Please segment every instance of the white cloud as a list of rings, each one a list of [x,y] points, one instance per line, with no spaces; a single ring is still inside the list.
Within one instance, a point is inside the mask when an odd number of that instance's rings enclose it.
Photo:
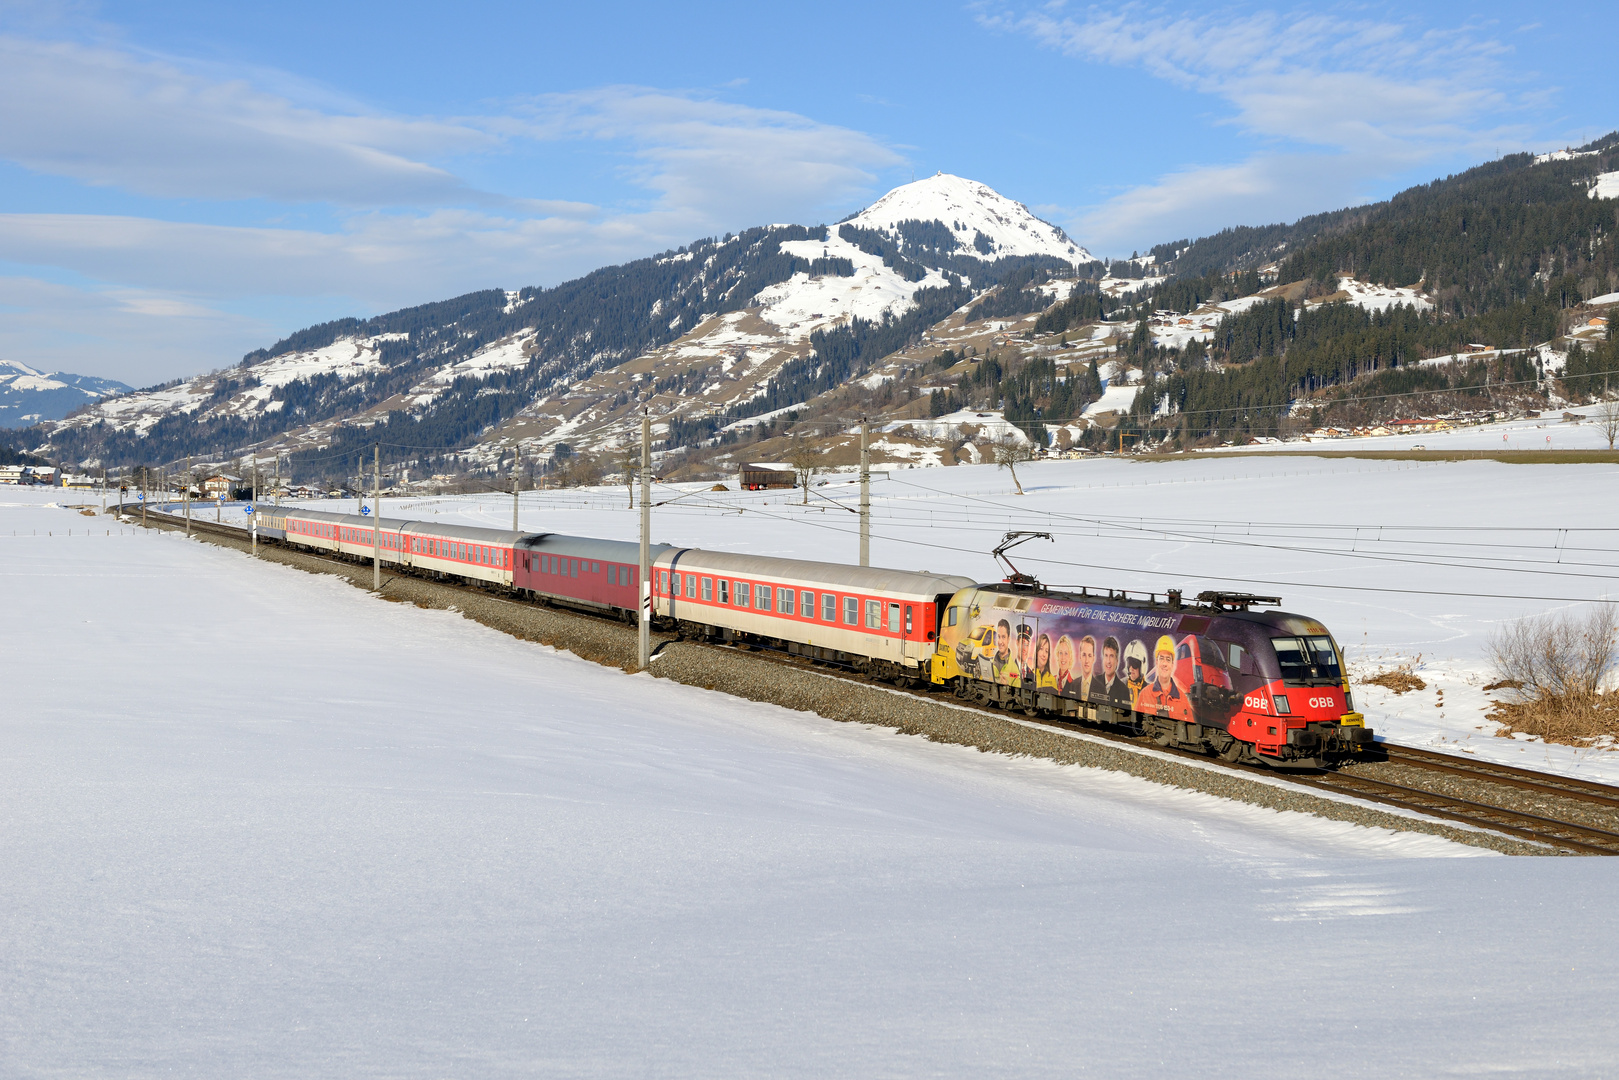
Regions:
[[[1510,50],[1499,42],[1477,38],[1465,30],[1423,30],[1412,24],[1314,14],[1212,12],[1194,16],[1165,16],[1133,5],[1116,10],[1092,9],[1082,18],[1063,17],[1046,8],[1024,14],[982,15],[988,25],[1021,33],[1073,57],[1120,66],[1135,66],[1177,85],[1226,99],[1236,109],[1232,122],[1250,133],[1349,149],[1382,150],[1392,141],[1470,140],[1478,137],[1472,126],[1482,114],[1506,105],[1499,64]]]
[[[0,277],[0,306],[7,314],[0,322],[0,357],[18,360],[40,369],[111,377],[137,386],[227,365],[252,348],[274,339],[275,328],[258,319],[215,309],[194,298],[136,289],[85,287],[21,276]]]
[[[228,78],[210,63],[138,54],[123,47],[0,36],[0,157],[45,174],[156,197],[326,204],[339,224],[328,231],[262,222],[235,225],[107,214],[0,213],[0,262],[65,271],[92,283],[83,290],[11,285],[28,296],[31,352],[12,355],[71,368],[45,329],[70,341],[72,319],[57,317],[80,297],[94,325],[129,329],[128,319],[221,319],[239,333],[246,323],[215,312],[222,305],[281,313],[329,309],[337,297],[366,314],[494,286],[547,284],[713,234],[776,220],[813,221],[871,192],[876,170],[901,164],[900,155],[869,135],[790,113],[725,102],[707,94],[618,86],[511,102],[496,115],[456,118],[388,116],[272,71]],[[441,163],[525,147],[617,157],[634,197],[605,207],[546,190],[544,165],[526,180],[541,190],[479,192]],[[204,357],[190,350],[223,338],[196,333],[177,341],[171,364],[185,371],[231,363],[242,350]],[[263,334],[260,344],[304,324],[296,321]],[[104,373],[89,359],[79,368]]]
[[[1193,166],[1170,173],[1154,183],[1133,187],[1098,206],[1068,211],[1074,233],[1102,250],[1120,254],[1178,237],[1198,237],[1232,224],[1263,224],[1292,221],[1311,213],[1348,206],[1365,201],[1362,191],[1369,175],[1342,158],[1323,155],[1263,155],[1233,165]]]
[[[1507,46],[1464,29],[1424,29],[1410,23],[1303,13],[1213,11],[1179,16],[1144,7],[1092,8],[1074,17],[1054,5],[1027,11],[980,10],[980,22],[997,30],[1021,34],[1078,60],[1139,68],[1169,83],[1226,101],[1231,113],[1218,121],[1249,139],[1246,161],[1188,165],[1074,215],[1074,233],[1096,247],[1141,246],[1177,235],[1208,233],[1229,224],[1274,222],[1362,201],[1377,180],[1442,157],[1523,143],[1527,132],[1496,120],[1518,105],[1505,90]]]
[[[218,199],[263,198],[288,202],[319,201],[363,207],[478,198],[459,178],[422,160],[493,148],[499,137],[467,121],[323,112],[258,90],[244,82],[205,79],[170,64],[107,48],[6,36],[0,44],[0,155],[40,172],[152,196]]]
[[[663,209],[677,208],[716,221],[756,224],[787,211],[847,205],[850,199],[869,192],[877,168],[899,166],[904,158],[866,133],[821,123],[795,113],[747,107],[700,96],[632,86],[613,86],[589,91],[540,97],[518,111],[527,119],[527,134],[540,139],[576,138],[625,143],[637,164],[628,171],[639,185],[658,194]]]

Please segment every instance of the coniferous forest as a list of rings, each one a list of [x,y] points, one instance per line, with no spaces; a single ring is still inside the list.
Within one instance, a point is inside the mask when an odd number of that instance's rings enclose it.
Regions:
[[[906,221],[885,232],[842,223],[837,234],[914,283],[938,271],[946,283],[917,289],[910,310],[878,320],[856,319],[813,335],[811,355],[788,363],[729,419],[792,408],[864,376],[881,359],[918,342],[930,326],[964,308],[967,321],[1021,318],[1040,311],[1033,333],[1066,336],[1086,327],[1106,327],[1121,366],[1140,370],[1145,387],[1123,424],[1148,444],[1277,435],[1299,420],[1356,424],[1409,414],[1439,403],[1482,410],[1502,406],[1525,388],[1550,389],[1537,346],[1560,341],[1584,300],[1619,291],[1619,200],[1588,197],[1594,176],[1619,169],[1618,132],[1554,161],[1514,155],[1400,193],[1386,202],[1317,214],[1290,224],[1233,227],[1200,239],[1179,239],[1106,269],[1113,278],[1144,278],[1150,287],[1121,297],[1102,288],[1103,264],[1076,267],[1045,257],[987,259],[988,237],[964,245],[940,222]],[[256,362],[352,337],[374,339],[383,368],[359,380],[316,375],[274,389],[275,410],[251,416],[172,414],[139,435],[96,425],[66,427],[47,438],[51,456],[123,466],[229,454],[296,427],[367,412],[409,390],[429,373],[521,332],[534,338],[525,367],[457,381],[424,412],[393,411],[368,426],[338,426],[323,456],[355,456],[378,440],[394,445],[394,457],[426,464],[462,448],[539,398],[675,340],[710,316],[746,308],[763,289],[799,274],[851,276],[855,266],[843,258],[804,259],[781,251],[783,241],[828,240],[828,227],[773,226],[700,241],[662,255],[602,269],[549,289],[484,290],[367,319],[343,319],[300,330],[214,377],[211,394],[220,399],[257,385]],[[984,359],[930,402],[934,416],[970,402],[998,408],[1037,438],[1054,422],[1071,420],[1103,392],[1096,364],[1061,370],[1048,362],[1011,355]],[[1619,345],[1609,336],[1571,349],[1558,389],[1576,401],[1619,391]],[[1212,339],[1170,349],[1154,343],[1150,318],[1260,293],[1260,302],[1221,319]],[[1371,311],[1334,299],[1340,277],[1419,290],[1426,304]],[[714,439],[719,421],[683,420],[669,426],[669,449]],[[19,450],[47,442],[44,432],[21,432],[7,440]],[[1050,281],[1066,281],[1065,300],[1051,304]],[[658,392],[681,392],[679,379],[657,382]],[[1437,357],[1457,357],[1443,367],[1418,363]]]

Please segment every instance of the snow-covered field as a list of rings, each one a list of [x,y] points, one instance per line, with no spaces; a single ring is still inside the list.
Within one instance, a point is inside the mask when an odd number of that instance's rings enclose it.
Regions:
[[[38,504],[62,492],[0,491],[0,594],[7,673],[0,839],[0,1035],[8,1075],[403,1076],[1420,1076],[1478,1072],[1605,1077],[1619,1064],[1606,1024],[1619,976],[1609,860],[1492,858],[1422,835],[1385,833],[1159,787],[1121,775],[982,754],[604,669],[442,613],[378,601],[345,584]],[[1029,563],[1046,577],[1161,588],[1206,565],[1311,581],[1445,588],[1471,573],[1208,543],[1210,518],[1257,517],[1248,539],[1328,506],[1408,504],[1426,520],[1449,525],[1483,490],[1557,507],[1567,525],[1614,514],[1608,502],[1563,497],[1611,482],[1611,474],[1480,465],[1417,467],[1256,459],[1145,466],[1114,462],[1053,463],[1028,469],[1022,501],[994,469],[909,470],[880,481],[874,561],[988,574],[981,542],[1007,527],[1052,528],[1060,542]],[[836,558],[855,549],[844,515],[718,492],[657,510],[659,538]],[[1466,650],[1498,601],[1290,590],[1353,645],[1362,625],[1388,649]],[[617,493],[564,493],[525,506],[526,527],[633,536]],[[509,499],[402,503],[387,510],[509,525]],[[1198,535],[1164,540],[1149,518],[1163,513]]]
[[[1225,454],[1234,452],[1255,453],[1293,452],[1316,450],[1337,451],[1373,450],[1378,451],[1406,451],[1418,447],[1431,451],[1555,451],[1608,450],[1608,442],[1597,421],[1595,406],[1572,406],[1567,410],[1582,419],[1565,422],[1562,409],[1549,411],[1538,418],[1527,418],[1455,427],[1448,430],[1384,436],[1358,436],[1338,438],[1313,438],[1309,441],[1274,441],[1238,447],[1216,447],[1212,452]]]
[[[1255,455],[1152,463],[1101,459],[1032,463],[1018,468],[1027,496],[1017,497],[1010,476],[991,465],[890,471],[873,483],[873,565],[916,567],[994,581],[1003,576],[987,553],[1009,529],[1051,531],[1056,542],[1032,541],[1019,548],[1018,563],[1054,585],[1165,591],[1239,590],[1283,596],[1285,609],[1317,616],[1336,632],[1359,678],[1409,663],[1429,689],[1398,695],[1378,687],[1356,686],[1356,702],[1378,733],[1394,740],[1619,783],[1619,750],[1586,750],[1499,738],[1485,716],[1493,696],[1481,688],[1495,680],[1484,656],[1489,634],[1504,621],[1549,611],[1579,610],[1586,601],[1619,595],[1619,504],[1605,494],[1619,477],[1619,466],[1365,460]],[[857,523],[826,500],[855,504],[858,486],[848,474],[832,477],[805,508],[797,493],[695,492],[653,513],[658,542],[849,562],[857,553]],[[620,489],[524,494],[522,525],[530,529],[634,540],[638,522]],[[405,500],[386,509],[392,515],[510,528],[511,496]],[[1555,448],[1595,447],[1594,427],[1547,421],[1491,426],[1455,446],[1534,448],[1551,432]],[[1453,449],[1437,432],[1388,440],[1389,448]],[[1378,439],[1310,443],[1324,449],[1375,448]]]
[[[7,493],[0,514],[8,656],[38,659],[11,669],[5,725],[5,1053],[12,1075],[514,1075],[999,1074],[1333,1075],[1381,1062],[1570,1063],[1572,1075],[1599,1075],[1608,1050],[1581,1037],[1614,982],[1612,966],[1560,939],[1566,929],[1605,939],[1599,863],[1432,859],[1475,852],[1156,788],[1128,778],[976,754],[607,671],[439,613],[376,602],[350,588],[165,535],[103,535],[105,525]],[[1148,935],[1167,883],[1250,932]],[[1236,998],[1340,1005],[1229,1038],[1230,1012],[1206,1004]],[[1462,937],[1494,936],[1491,949],[1454,949],[1442,939],[1459,904],[1480,905]],[[1567,904],[1544,911],[1548,889]]]

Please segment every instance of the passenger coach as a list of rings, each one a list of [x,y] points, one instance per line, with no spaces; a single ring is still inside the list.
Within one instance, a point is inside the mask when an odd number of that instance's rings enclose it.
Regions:
[[[969,578],[691,549],[676,549],[663,553],[654,564],[653,595],[654,615],[673,622],[682,635],[766,643],[800,654],[887,676],[923,679],[938,636],[939,613],[952,594],[973,584]]]

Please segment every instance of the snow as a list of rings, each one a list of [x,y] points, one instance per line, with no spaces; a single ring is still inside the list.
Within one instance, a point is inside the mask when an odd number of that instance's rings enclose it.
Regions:
[[[1537,418],[1520,418],[1490,423],[1446,421],[1453,425],[1447,430],[1400,434],[1347,436],[1336,438],[1312,436],[1309,442],[1291,441],[1252,446],[1218,448],[1222,454],[1237,451],[1252,453],[1310,451],[1381,451],[1408,450],[1419,444],[1432,451],[1608,450],[1607,442],[1594,420],[1594,406],[1569,406],[1568,411],[1585,419],[1572,422],[1562,420],[1562,410],[1549,411]]]
[[[1619,199],[1619,171],[1605,173],[1600,174],[1595,178],[1595,182],[1590,191],[1590,198]]]
[[[826,257],[850,259],[856,270],[852,277],[798,273],[787,281],[764,289],[757,295],[761,317],[783,330],[788,341],[805,340],[815,331],[856,317],[876,321],[889,311],[900,315],[911,306],[911,297],[918,288],[945,286],[946,280],[940,272],[932,269],[923,280],[911,283],[877,257],[842,239],[833,227],[827,241],[786,241],[780,244],[782,252],[811,260]]]
[[[891,230],[904,220],[937,221],[949,228],[966,254],[979,256],[973,245],[978,231],[989,237],[995,249],[985,257],[1048,255],[1073,263],[1094,261],[1090,253],[1070,240],[1061,230],[1035,217],[1024,205],[1009,199],[981,183],[941,172],[894,189],[853,218],[849,223],[867,229]]]
[[[1382,832],[1153,785],[1130,777],[976,752],[608,670],[442,613],[378,601],[351,587],[168,535],[139,534],[37,504],[45,493],[0,493],[5,655],[50,658],[9,672],[1,756],[6,1071],[15,1075],[502,1076],[1014,1075],[1343,1076],[1500,1072],[1609,1076],[1616,1061],[1605,1023],[1619,980],[1610,862],[1494,858],[1420,834]],[[1136,487],[1151,498],[1218,485],[1165,489],[1165,468],[1097,461],[1026,469],[1032,508],[1104,501],[1126,510]],[[887,538],[897,512],[924,495],[900,480],[950,478],[954,495],[1007,501],[1004,473],[959,467],[880,480],[878,560],[918,553]],[[658,513],[663,530],[826,550],[826,531],[698,510]],[[544,510],[558,527],[629,523],[603,508]],[[467,520],[501,512],[498,500],[457,500]]]
[[[1397,305],[1411,306],[1420,311],[1432,309],[1433,304],[1423,296],[1420,290],[1414,288],[1382,286],[1359,281],[1352,278],[1344,277],[1339,280],[1340,291],[1348,293],[1347,301],[1372,312],[1380,312]]]
[[[103,401],[68,421],[69,425],[89,425],[104,420],[117,430],[134,430],[142,435],[163,418],[176,413],[192,413],[206,404],[216,379],[239,379],[249,375],[258,379],[261,385],[242,392],[230,403],[230,411],[244,416],[266,411],[275,390],[292,382],[322,374],[334,374],[345,382],[383,368],[377,354],[380,342],[400,334],[364,339],[345,337],[321,348],[289,353],[258,362],[247,369],[228,369],[204,375],[164,390],[133,393]]]
[[[1614,292],[1594,297],[1584,302],[1589,305],[1602,305],[1619,304],[1619,292]],[[1619,193],[1617,193],[1612,197],[1619,197]]]
[[[461,377],[486,378],[495,372],[518,370],[525,366],[529,359],[526,349],[529,339],[518,336],[485,346],[460,362],[444,367],[432,376],[430,383],[448,386]]]
[[[1576,151],[1566,149],[1535,155],[1534,164],[1540,164],[1555,161],[1571,160],[1586,156],[1592,156],[1598,154],[1600,150]]]
[[[15,361],[0,360],[0,387],[21,391],[45,391],[70,388],[68,384],[53,379],[50,375]]]
[[[610,671],[437,612],[379,602],[352,588],[169,536],[62,536],[87,520],[60,510],[4,504],[5,582],[7,653],[95,659],[69,695],[46,665],[11,681],[4,754],[7,1059],[17,1074],[392,1075],[1051,1075],[1331,1076],[1535,1069],[1553,1059],[1567,1076],[1600,1076],[1613,1064],[1604,1005],[1619,987],[1606,862],[1465,858],[1478,850],[1268,810],[1050,762],[996,757]],[[1229,932],[1164,932],[1188,895]],[[1290,1002],[1235,1038],[1231,1013],[1251,1001]],[[176,676],[231,671],[229,684]]]
[[[1087,418],[1102,414],[1115,413],[1128,413],[1141,389],[1140,385],[1114,385],[1110,382],[1105,384],[1102,395],[1083,410],[1082,417]]]
[[[1523,615],[1581,608],[1583,601],[1613,594],[1611,566],[1619,559],[1602,529],[1619,529],[1619,505],[1590,495],[1619,478],[1619,465],[1507,465],[1488,461],[1396,461],[1276,456],[1275,451],[1379,449],[1607,449],[1595,423],[1549,417],[1445,432],[1254,446],[1243,456],[1146,462],[1109,458],[1035,462],[1017,467],[1027,496],[1017,498],[1009,475],[991,465],[891,472],[874,488],[873,565],[912,566],[997,581],[1002,573],[986,554],[1008,529],[1051,531],[1058,542],[1029,550],[1032,571],[1054,583],[1144,591],[1238,589],[1283,596],[1285,609],[1316,616],[1334,631],[1360,676],[1411,661],[1430,690],[1404,696],[1356,685],[1356,702],[1378,734],[1399,742],[1619,782],[1619,753],[1499,739],[1489,721],[1487,639],[1496,626]],[[820,559],[854,558],[854,526],[799,512],[790,494],[699,493],[663,511],[654,523],[658,541]],[[634,539],[636,522],[607,489],[598,499],[577,494],[525,496],[524,524],[563,532]],[[509,527],[510,499],[447,498],[429,503],[445,520]],[[1001,418],[968,413],[908,423],[913,429],[947,431],[964,422],[993,433]],[[1528,520],[1501,507],[1542,507]],[[852,501],[855,487],[817,489]],[[1590,549],[1574,561],[1572,547]]]

